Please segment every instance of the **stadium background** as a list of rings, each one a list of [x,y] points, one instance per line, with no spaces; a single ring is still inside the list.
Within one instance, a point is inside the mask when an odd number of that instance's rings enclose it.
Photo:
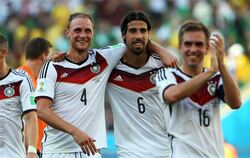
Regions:
[[[224,35],[226,43],[227,57],[227,64],[230,71],[235,78],[237,78],[242,92],[243,105],[241,109],[236,111],[232,111],[224,105],[221,106],[223,130],[226,141],[236,147],[240,158],[250,158],[250,136],[248,132],[250,128],[250,49],[250,2],[247,0],[1,0],[0,11],[0,32],[6,36],[10,43],[10,50],[8,62],[12,67],[16,67],[24,62],[23,53],[23,49],[26,42],[31,38],[41,36],[47,38],[53,45],[53,51],[66,51],[68,48],[68,42],[64,35],[64,31],[68,16],[70,13],[82,11],[92,15],[95,22],[95,35],[92,43],[92,47],[99,47],[114,44],[121,41],[119,25],[122,17],[127,11],[134,9],[142,10],[148,14],[153,25],[151,33],[151,39],[169,48],[177,54],[177,32],[180,25],[184,20],[192,18],[200,20],[213,31],[219,31]],[[102,151],[105,158],[115,158],[115,150],[111,112],[109,106],[107,106],[106,116],[108,132],[108,140],[109,148]]]

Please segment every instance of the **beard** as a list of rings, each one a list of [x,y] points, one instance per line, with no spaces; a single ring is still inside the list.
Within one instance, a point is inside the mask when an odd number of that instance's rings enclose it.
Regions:
[[[139,56],[141,53],[142,55],[142,53],[144,49],[142,48],[135,48],[133,47],[130,49],[132,53]]]
[[[125,43],[128,48],[129,48],[132,53],[139,56],[141,53],[142,55],[142,52],[146,49],[145,42],[141,40],[137,40],[130,43],[132,44],[128,45],[127,43]],[[138,47],[137,48],[136,43],[141,43],[142,46]]]

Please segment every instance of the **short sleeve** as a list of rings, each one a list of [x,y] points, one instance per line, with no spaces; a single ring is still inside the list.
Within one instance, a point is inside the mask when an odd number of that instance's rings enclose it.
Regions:
[[[159,93],[159,96],[162,102],[165,103],[165,100],[163,96],[164,92],[166,89],[167,88],[172,85],[176,85],[177,84],[176,79],[172,72],[171,73],[170,69],[166,68],[162,68],[158,70],[156,77],[156,85],[158,89]]]
[[[55,88],[57,77],[57,73],[54,67],[54,66],[51,61],[49,61],[45,63],[44,64],[40,71],[39,76],[35,93],[35,98],[36,102],[39,98],[43,97],[50,98],[52,101],[54,98],[55,92]]]
[[[22,106],[22,110],[25,114],[26,111],[35,110],[36,110],[36,105],[34,99],[34,88],[32,84],[31,79],[29,77],[25,77],[22,82],[20,88],[20,99]]]

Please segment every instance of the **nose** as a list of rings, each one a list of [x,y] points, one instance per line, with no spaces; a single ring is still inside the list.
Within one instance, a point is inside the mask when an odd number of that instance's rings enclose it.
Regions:
[[[82,38],[86,37],[86,33],[83,31],[82,31],[79,36]]]
[[[135,34],[135,38],[138,39],[142,39],[143,36],[141,32],[139,31],[138,30]]]
[[[196,48],[195,44],[192,44],[191,48],[190,46],[190,51],[193,52],[197,51],[197,46]]]

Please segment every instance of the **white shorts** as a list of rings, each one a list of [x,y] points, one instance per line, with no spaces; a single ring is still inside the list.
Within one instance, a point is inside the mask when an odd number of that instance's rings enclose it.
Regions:
[[[72,153],[43,153],[41,157],[42,158],[102,158],[100,153],[96,153],[95,155],[91,155],[90,153],[90,156],[88,156],[82,152],[74,152]]]

